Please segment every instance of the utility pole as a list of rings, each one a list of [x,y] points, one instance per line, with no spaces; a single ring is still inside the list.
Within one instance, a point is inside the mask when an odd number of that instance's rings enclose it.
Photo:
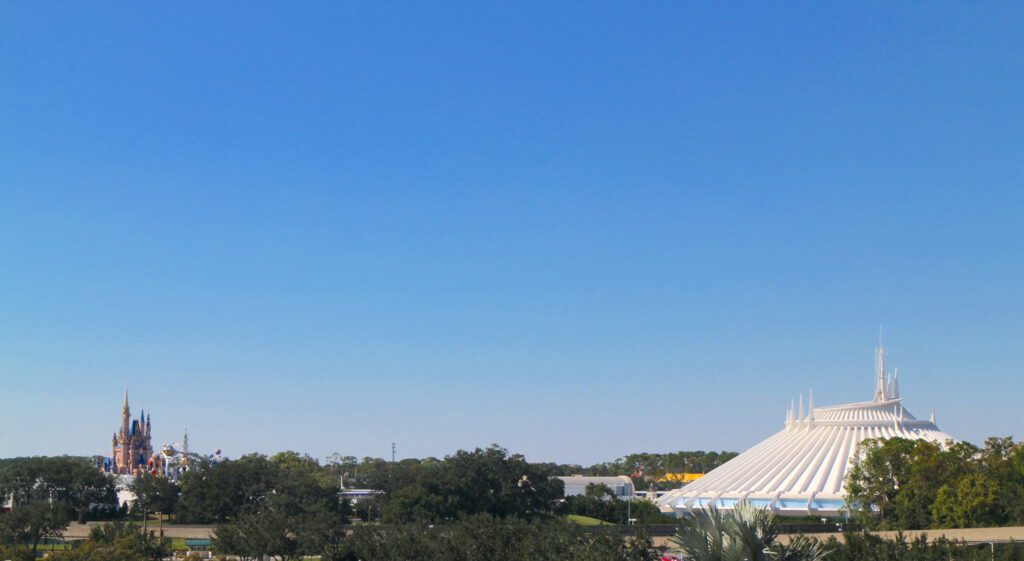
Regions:
[[[391,442],[391,451],[392,453],[391,462],[388,466],[388,475],[390,481],[393,477],[395,464],[396,454],[396,446],[395,442]]]

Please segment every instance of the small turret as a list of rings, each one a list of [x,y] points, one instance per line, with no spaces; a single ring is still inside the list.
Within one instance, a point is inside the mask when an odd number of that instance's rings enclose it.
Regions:
[[[811,389],[809,393],[808,408],[808,414],[807,418],[808,424],[808,429],[813,428],[814,422],[814,417],[813,394],[813,389]]]

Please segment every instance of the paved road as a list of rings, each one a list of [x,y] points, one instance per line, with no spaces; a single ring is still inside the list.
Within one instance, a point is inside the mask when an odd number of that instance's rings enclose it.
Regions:
[[[173,538],[182,538],[207,539],[211,537],[214,529],[214,526],[196,525],[163,525],[164,537]],[[88,523],[86,524],[72,523],[64,533],[64,539],[82,539],[88,537],[90,527],[102,523]],[[160,528],[159,523],[149,522],[148,529],[158,535]]]
[[[951,540],[961,540],[974,543],[1005,542],[1013,541],[1024,542],[1024,527],[1004,527],[994,528],[951,529],[903,532],[909,541],[924,533],[931,542],[943,536]],[[212,536],[214,527],[201,525],[164,525],[164,537],[206,539]],[[75,523],[70,525],[64,535],[65,539],[80,539],[88,537],[90,526],[97,523],[81,524]],[[812,536],[825,540],[833,536],[840,540],[844,539],[842,533],[817,533]],[[654,537],[655,545],[669,545],[668,537]],[[878,532],[879,535],[887,539],[894,539],[898,532]],[[149,528],[155,533],[159,531],[159,525],[150,523]],[[784,542],[788,540],[788,535],[781,535],[780,540]]]
[[[1024,542],[1024,527],[1002,527],[1000,528],[984,528],[950,529],[906,531],[904,534],[908,540],[917,538],[921,534],[925,535],[929,541],[934,541],[942,537],[952,540],[960,540],[973,543],[1006,542],[1011,541]],[[899,532],[888,531],[886,532],[876,532],[876,534],[888,539],[894,539]],[[815,534],[823,539],[828,539],[829,535],[842,539],[842,534]]]

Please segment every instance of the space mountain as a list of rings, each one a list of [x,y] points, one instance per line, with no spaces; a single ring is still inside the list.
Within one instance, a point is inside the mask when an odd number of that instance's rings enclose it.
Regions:
[[[743,501],[769,509],[781,516],[840,516],[845,507],[844,480],[855,459],[862,442],[868,439],[888,439],[892,438],[921,439],[943,444],[955,439],[938,429],[933,412],[929,420],[919,420],[906,409],[900,395],[898,373],[887,376],[885,369],[885,348],[880,345],[876,352],[875,393],[871,401],[815,408],[811,393],[805,413],[802,399],[788,408],[783,429],[697,480],[660,497],[656,503],[662,511],[683,516],[696,509],[713,507],[727,511]]]

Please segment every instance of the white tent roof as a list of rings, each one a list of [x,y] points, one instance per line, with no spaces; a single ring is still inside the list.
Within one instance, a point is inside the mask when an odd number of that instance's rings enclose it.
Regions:
[[[862,441],[867,439],[900,437],[910,439],[922,439],[943,443],[953,438],[938,429],[934,420],[918,420],[906,410],[900,397],[897,376],[886,377],[884,373],[884,348],[880,347],[877,351],[875,400],[869,402],[814,408],[812,395],[805,416],[801,399],[798,411],[791,405],[786,417],[784,429],[695,481],[658,499],[658,505],[663,511],[683,514],[693,509],[712,506],[727,510],[742,500],[767,507],[782,515],[836,515],[844,507],[844,479]]]

